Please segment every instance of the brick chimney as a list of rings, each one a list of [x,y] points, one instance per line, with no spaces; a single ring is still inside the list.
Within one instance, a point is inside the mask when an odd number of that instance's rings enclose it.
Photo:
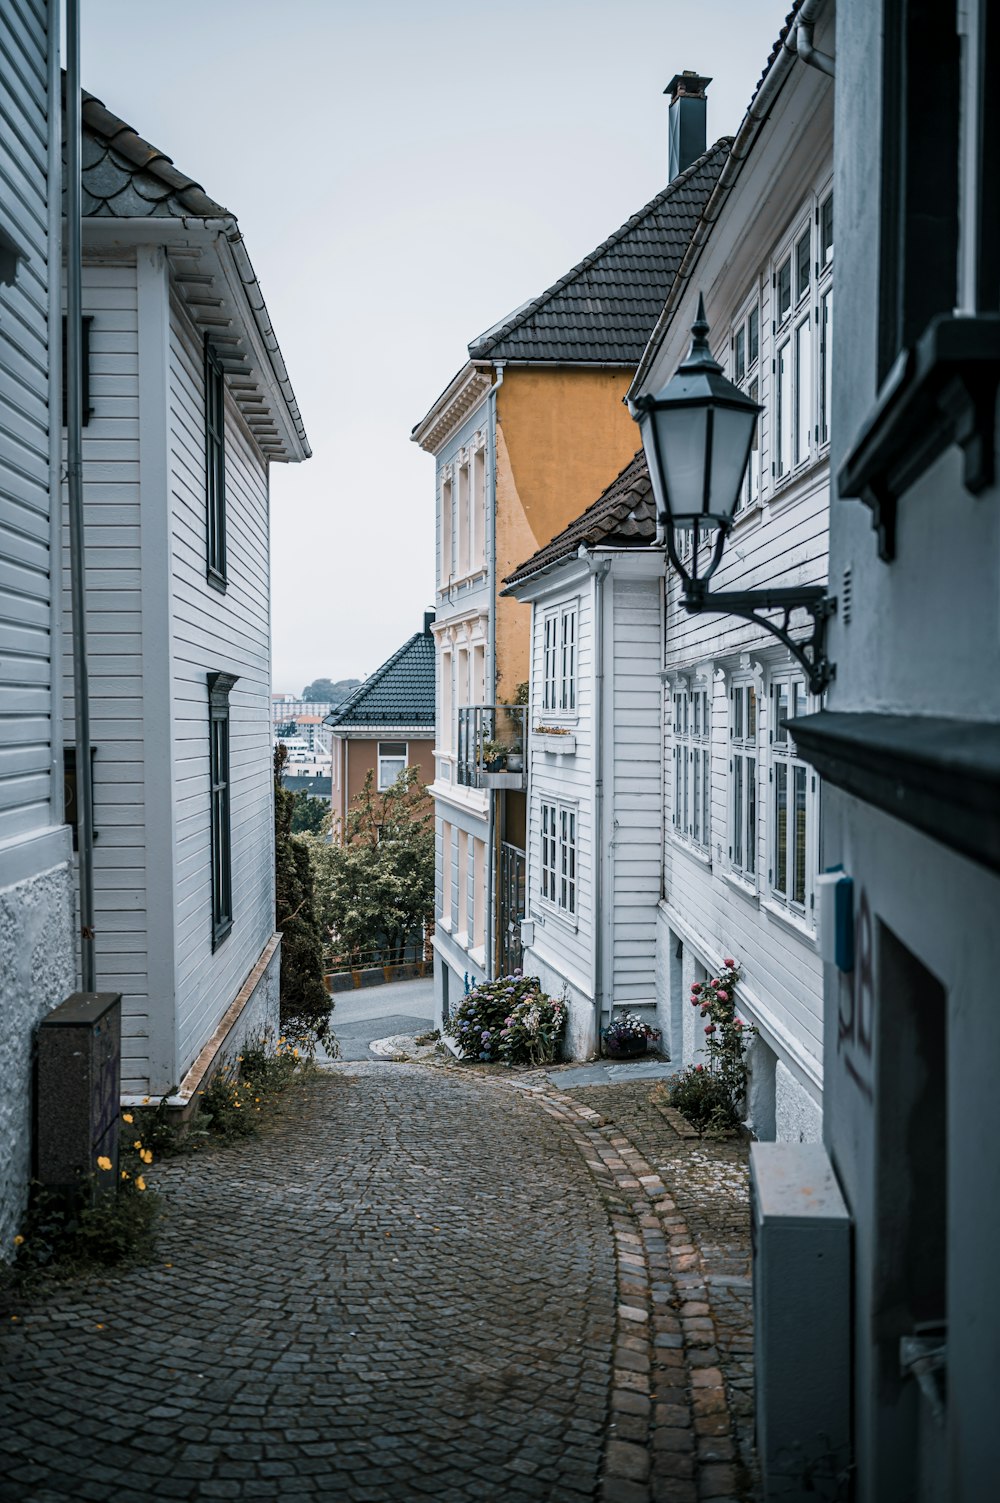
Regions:
[[[669,182],[673,180],[705,152],[707,145],[707,104],[705,91],[712,80],[691,71],[685,71],[674,76],[663,92],[671,96],[668,117],[669,153]]]

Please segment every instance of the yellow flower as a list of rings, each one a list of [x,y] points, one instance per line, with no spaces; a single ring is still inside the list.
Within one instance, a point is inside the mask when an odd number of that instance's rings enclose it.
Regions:
[[[140,1156],[143,1162],[147,1165],[151,1164],[153,1161],[153,1154],[151,1150],[143,1149]]]
[[[141,1150],[142,1146],[141,1140],[135,1140],[133,1144],[133,1148],[137,1150]]]
[[[17,1234],[14,1238],[14,1244],[16,1248],[24,1244],[25,1239],[23,1235]]]
[[[122,1120],[129,1125],[133,1125],[133,1118],[132,1114],[128,1113],[122,1113]]]
[[[136,1188],[140,1191],[145,1191],[146,1185],[142,1175],[138,1175],[135,1180]]]
[[[111,1159],[106,1156],[102,1155],[97,1158],[97,1165],[100,1170],[105,1171],[109,1171],[113,1168]]]
[[[121,1172],[121,1180],[128,1180],[129,1178],[127,1171],[123,1170]]]

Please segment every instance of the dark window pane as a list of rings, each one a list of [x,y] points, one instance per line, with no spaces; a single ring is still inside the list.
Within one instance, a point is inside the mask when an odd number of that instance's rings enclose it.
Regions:
[[[743,792],[744,760],[740,755],[734,758],[734,803],[733,807],[734,837],[733,859],[736,866],[742,868],[744,864],[743,853],[744,806]]]
[[[832,258],[833,252],[833,195],[829,194],[820,207],[820,223],[819,227],[820,241],[820,251],[819,258],[821,271]]]
[[[791,264],[790,257],[786,259],[779,268],[777,276],[777,284],[778,322],[782,321],[790,309],[791,303]]]
[[[796,276],[796,301],[802,297],[808,289],[810,281],[810,234],[808,228],[797,242],[795,250]]]
[[[737,383],[742,382],[746,372],[746,338],[744,326],[740,326],[735,335],[734,378]]]
[[[781,893],[786,893],[787,887],[787,764],[778,761],[774,768],[774,888]]]
[[[759,356],[759,309],[755,306],[750,311],[747,322],[748,343],[747,354],[748,368],[752,368]]]
[[[745,869],[748,875],[753,875],[755,871],[756,837],[756,758],[747,758],[746,763],[746,801],[747,813],[746,856]]]
[[[805,767],[795,766],[793,770],[794,790],[794,847],[792,900],[801,906],[805,906],[806,868],[806,787],[807,771]]]

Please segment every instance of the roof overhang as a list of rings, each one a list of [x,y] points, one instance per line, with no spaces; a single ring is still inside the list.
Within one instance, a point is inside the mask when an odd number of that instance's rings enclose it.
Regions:
[[[152,216],[128,218],[85,217],[82,235],[85,253],[152,245],[164,247],[172,269],[174,284],[196,328],[205,333],[214,344],[228,379],[229,387],[259,448],[269,461],[294,462],[310,458],[311,451],[277,339],[236,220],[232,217],[214,218]]]
[[[494,379],[494,367],[491,361],[469,361],[460,370],[441,394],[427,413],[412,430],[411,439],[427,452],[436,454],[482,401],[492,387]]]

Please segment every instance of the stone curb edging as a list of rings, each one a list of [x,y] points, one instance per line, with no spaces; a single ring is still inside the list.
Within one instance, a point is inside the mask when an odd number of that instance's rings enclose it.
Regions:
[[[742,1490],[737,1470],[734,1429],[715,1339],[715,1331],[701,1259],[683,1217],[663,1180],[614,1124],[562,1092],[535,1090],[529,1093],[547,1114],[568,1130],[607,1200],[615,1246],[618,1293],[609,1430],[600,1481],[599,1503],[736,1503]]]

